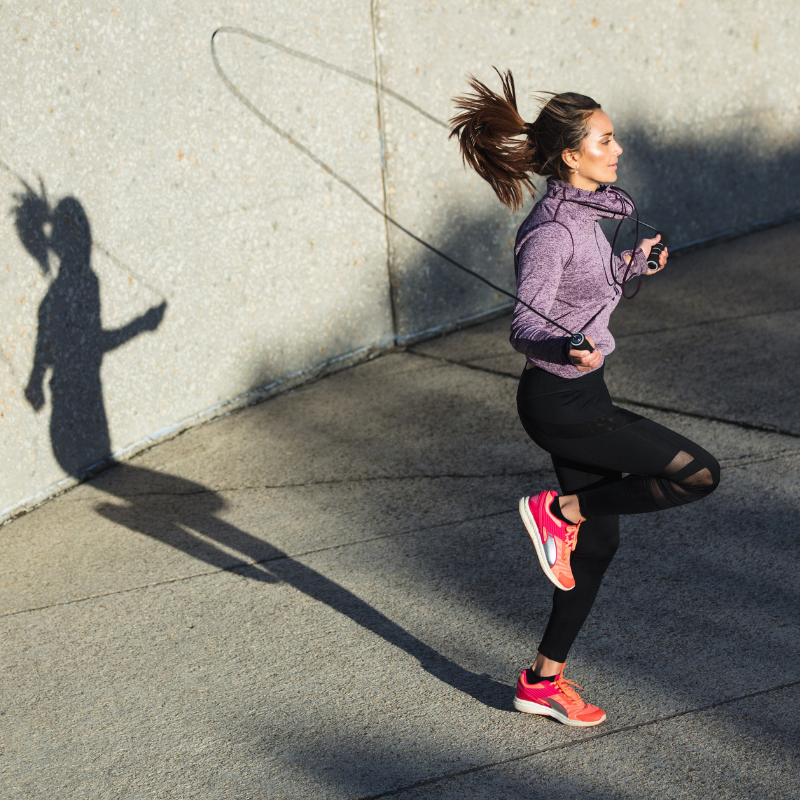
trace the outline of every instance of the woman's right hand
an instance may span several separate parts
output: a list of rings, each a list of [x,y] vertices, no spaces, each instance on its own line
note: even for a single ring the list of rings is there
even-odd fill
[[[590,336],[586,336],[587,341],[595,348],[591,351],[583,350],[570,349],[568,354],[570,362],[581,372],[586,372],[595,369],[600,366],[602,359],[602,354],[600,350],[596,348],[594,340]]]

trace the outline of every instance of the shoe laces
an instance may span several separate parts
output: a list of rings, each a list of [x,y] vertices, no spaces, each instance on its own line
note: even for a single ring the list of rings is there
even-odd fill
[[[579,702],[583,702],[582,699],[575,690],[577,689],[582,691],[583,687],[559,674],[556,678],[554,682],[560,692],[572,701]]]
[[[574,551],[577,543],[577,537],[581,522],[574,525],[566,525],[564,540],[566,545],[570,551]]]

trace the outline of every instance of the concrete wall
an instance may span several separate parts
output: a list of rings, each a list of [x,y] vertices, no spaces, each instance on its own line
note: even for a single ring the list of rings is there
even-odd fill
[[[636,197],[644,218],[669,231],[676,246],[786,214],[800,208],[800,6],[793,2],[632,2],[518,3],[399,0],[209,2],[42,3],[20,0],[0,6],[5,65],[0,76],[0,194],[5,212],[0,218],[0,335],[0,520],[37,501],[113,453],[130,453],[196,422],[300,380],[327,363],[344,364],[505,305],[504,297],[454,270],[383,219],[369,204],[385,209],[406,227],[510,289],[513,285],[510,243],[524,211],[512,218],[477,178],[465,172],[444,126],[467,72],[492,81],[492,64],[515,71],[523,116],[532,120],[536,105],[525,96],[535,89],[583,91],[599,100],[613,119],[624,148],[619,183]],[[334,177],[265,125],[261,113],[330,166]],[[241,27],[257,35],[225,32],[215,38],[219,67],[239,96],[230,91],[211,58],[210,35],[220,26]],[[365,195],[358,198],[337,176]]]

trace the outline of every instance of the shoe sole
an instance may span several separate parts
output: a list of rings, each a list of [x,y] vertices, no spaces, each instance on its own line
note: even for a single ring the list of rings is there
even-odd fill
[[[573,720],[560,713],[548,706],[544,706],[534,702],[523,700],[515,696],[513,703],[515,709],[523,713],[535,714],[549,716],[568,726],[575,727],[590,727],[598,725],[606,720],[606,713],[598,721],[587,721]]]
[[[552,571],[548,562],[539,530],[530,511],[529,504],[530,497],[523,497],[519,502],[519,512],[536,552],[541,567],[547,577],[557,587],[565,591],[573,590],[574,586],[567,587],[560,583]]]

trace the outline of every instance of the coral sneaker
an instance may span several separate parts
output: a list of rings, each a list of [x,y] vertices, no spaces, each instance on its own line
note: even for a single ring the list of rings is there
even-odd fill
[[[549,579],[561,590],[570,590],[574,588],[575,582],[570,566],[570,554],[576,547],[579,524],[569,525],[553,516],[550,510],[550,504],[557,495],[555,491],[546,491],[532,497],[523,497],[519,503],[519,512],[534,545],[541,567]]]
[[[585,703],[575,690],[583,688],[563,677],[563,670],[553,681],[545,680],[529,682],[533,676],[531,670],[523,670],[518,680],[513,705],[520,712],[550,716],[568,726],[581,727],[588,727],[600,724],[607,718],[605,712],[595,706]]]

